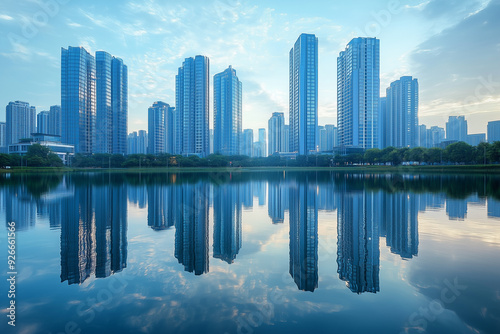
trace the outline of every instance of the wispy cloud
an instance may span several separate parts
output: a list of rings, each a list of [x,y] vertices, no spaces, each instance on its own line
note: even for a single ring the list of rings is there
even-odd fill
[[[0,14],[0,20],[4,20],[9,21],[13,20],[14,18],[8,15],[4,14]]]

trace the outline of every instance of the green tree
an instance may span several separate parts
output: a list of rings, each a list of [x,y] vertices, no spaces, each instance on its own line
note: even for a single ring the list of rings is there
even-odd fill
[[[364,157],[364,161],[368,163],[373,164],[380,162],[380,160],[382,156],[382,152],[381,150],[377,148],[372,148],[374,149],[369,149],[365,152]]]
[[[448,161],[456,163],[468,163],[474,161],[474,150],[472,146],[464,142],[458,142],[449,145],[445,150],[447,157]]]

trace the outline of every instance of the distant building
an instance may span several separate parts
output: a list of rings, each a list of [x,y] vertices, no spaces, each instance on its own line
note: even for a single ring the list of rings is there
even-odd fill
[[[284,138],[286,138],[283,145],[283,152],[290,152],[289,144],[290,142],[289,138],[290,136],[290,126],[286,124],[284,126]]]
[[[429,146],[428,131],[426,125],[422,124],[418,126],[418,146],[420,147],[427,148],[431,147]]]
[[[209,153],[209,58],[201,55],[194,58],[186,58],[182,65],[178,70],[176,78],[176,98],[175,129],[176,133],[175,140],[175,153],[185,155],[198,155],[205,158]]]
[[[427,130],[428,132],[427,136],[429,145],[430,148],[435,147],[439,147],[439,146],[445,139],[445,129],[437,126],[434,126]]]
[[[284,113],[280,112],[274,112],[268,122],[268,154],[271,155],[277,152],[284,152],[284,143],[290,139],[284,135],[286,134],[284,130],[285,126],[285,122]]]
[[[488,134],[488,142],[491,143],[495,142],[496,141],[500,141],[500,120],[498,121],[494,121],[488,122],[487,130]]]
[[[327,125],[318,127],[319,140],[318,151],[321,152],[332,152],[333,148],[337,146],[337,127],[334,125],[327,124]]]
[[[6,145],[14,144],[25,138],[30,138],[31,134],[32,133],[36,132],[36,109],[34,106],[30,106],[28,102],[16,101],[8,104],[6,108]]]
[[[4,122],[0,122],[0,148],[2,148],[6,147],[6,123]],[[0,153],[3,153],[1,150],[0,151]]]
[[[449,116],[449,120],[446,124],[446,141],[461,141],[466,142],[468,133],[468,126],[464,116]]]
[[[38,133],[50,134],[49,133],[49,112],[47,111],[42,111],[37,114],[37,129]]]
[[[312,34],[301,34],[294,45],[289,54],[289,112],[290,134],[289,150],[293,152],[298,152],[299,155],[305,155],[311,152],[316,152],[317,143],[318,109],[318,38]]]
[[[61,137],[54,135],[49,135],[38,133],[32,133],[30,138],[26,138],[19,142],[8,146],[8,153],[13,154],[26,155],[30,146],[34,144],[39,144],[47,147],[54,153],[62,160],[64,164],[67,164],[70,156],[74,156],[75,150],[73,145],[61,143]]]
[[[418,80],[409,76],[402,76],[399,80],[392,82],[386,91],[386,102],[384,120],[382,126],[385,138],[383,140],[384,144],[384,148],[390,146],[399,148],[408,147],[412,148],[418,146],[418,115],[419,93]]]
[[[214,76],[214,137],[213,142],[214,148],[214,152],[226,155],[238,155],[240,152],[241,144],[240,144],[242,129],[242,84],[239,80],[234,69],[230,66],[226,70]]]
[[[139,132],[135,132],[128,134],[127,154],[145,154],[147,153],[148,141],[148,136],[146,131],[144,130],[140,130]]]
[[[173,153],[174,149],[174,132],[173,128],[174,124],[174,109],[168,104],[157,100],[148,110],[148,154]]]
[[[61,106],[57,105],[55,105],[50,107],[49,115],[49,119],[48,134],[59,135],[61,135]]]
[[[378,119],[380,88],[380,61],[379,40],[375,38],[354,38],[349,43],[344,51],[340,52],[337,62],[337,121],[339,141],[339,146],[349,148],[359,148],[366,149],[379,147],[379,134]]]
[[[251,157],[253,156],[253,129],[245,129],[243,132],[242,149],[241,151],[243,156],[244,155]]]
[[[259,149],[260,153],[258,156],[262,157],[266,157],[268,156],[267,151],[267,144],[266,131],[264,128],[260,128],[258,131],[259,135],[259,143],[260,147]]]
[[[486,135],[485,133],[481,133],[479,134],[468,134],[467,137],[467,141],[466,141],[469,145],[476,146],[483,142],[486,142]]]

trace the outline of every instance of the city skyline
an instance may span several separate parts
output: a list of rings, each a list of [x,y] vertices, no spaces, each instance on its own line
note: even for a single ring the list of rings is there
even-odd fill
[[[243,128],[259,129],[259,118],[268,119],[273,112],[287,112],[286,51],[301,32],[314,33],[319,39],[319,124],[336,123],[335,67],[331,63],[351,38],[359,36],[372,36],[381,39],[381,90],[403,75],[412,75],[421,81],[420,117],[423,124],[444,127],[449,115],[475,114],[469,123],[470,133],[484,132],[487,121],[494,120],[494,113],[498,111],[499,91],[498,69],[492,66],[498,51],[495,47],[498,36],[492,34],[497,24],[493,19],[500,11],[499,1],[471,1],[458,6],[443,1],[413,2],[402,1],[393,6],[383,1],[364,1],[360,4],[365,9],[354,18],[351,5],[324,2],[305,10],[293,3],[216,1],[208,4],[196,2],[165,7],[153,1],[143,4],[130,2],[122,6],[110,3],[108,8],[110,19],[105,21],[103,14],[95,14],[94,3],[60,5],[44,25],[32,25],[34,33],[27,35],[22,32],[28,24],[21,19],[45,10],[41,7],[26,3],[16,4],[7,2],[0,20],[0,25],[8,33],[2,37],[8,47],[0,55],[4,60],[0,66],[8,78],[14,78],[14,73],[35,73],[20,82],[10,79],[2,83],[0,104],[18,100],[31,102],[39,110],[48,110],[50,105],[58,104],[58,50],[61,45],[83,45],[90,52],[103,49],[124,59],[130,69],[129,132],[145,129],[147,121],[143,113],[151,103],[158,100],[173,101],[175,90],[172,80],[179,60],[192,54],[204,54],[212,60],[213,72],[218,73],[230,64],[239,69],[239,77],[245,84],[244,114],[256,117],[244,117]],[[206,23],[207,39],[198,39],[196,34],[201,28],[195,26],[191,32],[184,29],[195,17]],[[120,16],[138,16],[134,23],[124,23]],[[53,38],[55,30],[62,31],[60,38]],[[474,50],[474,61],[470,60],[470,50]],[[225,30],[227,34],[224,39],[218,38]],[[450,60],[451,51],[458,55]],[[173,43],[162,43],[171,38]],[[73,6],[83,6],[75,11]],[[144,44],[144,48],[132,48]]]

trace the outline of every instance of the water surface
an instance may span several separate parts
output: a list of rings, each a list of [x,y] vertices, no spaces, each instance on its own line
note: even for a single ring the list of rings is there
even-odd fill
[[[0,175],[0,223],[17,222],[17,325],[15,331],[19,333],[353,333],[499,333],[500,326],[500,178],[486,175],[424,175],[273,172],[249,173],[230,173],[163,174],[157,173],[104,173],[37,175],[15,174]],[[1,333],[12,332],[5,319],[8,287],[6,281],[0,282],[2,309]],[[0,244],[4,253],[0,267],[3,276],[7,271],[7,227]]]

